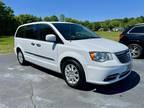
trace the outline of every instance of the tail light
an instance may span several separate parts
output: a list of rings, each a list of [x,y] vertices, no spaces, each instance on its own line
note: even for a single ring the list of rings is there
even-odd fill
[[[120,34],[119,39],[120,40],[125,36],[122,34]]]

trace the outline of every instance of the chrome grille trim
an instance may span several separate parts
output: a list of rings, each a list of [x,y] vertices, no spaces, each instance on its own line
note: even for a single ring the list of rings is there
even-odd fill
[[[115,54],[116,56],[121,63],[128,63],[130,60],[130,51],[128,50],[123,50],[125,51],[117,52]]]

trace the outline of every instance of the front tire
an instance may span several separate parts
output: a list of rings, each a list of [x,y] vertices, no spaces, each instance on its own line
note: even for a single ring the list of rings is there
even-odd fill
[[[26,63],[26,61],[23,54],[21,50],[17,51],[17,58],[18,62],[22,65],[25,65]]]
[[[129,47],[132,57],[133,58],[139,58],[142,54],[143,49],[140,45],[136,44],[131,44],[127,47]]]
[[[84,88],[85,84],[86,84],[84,71],[82,66],[81,65],[81,64],[74,60],[69,60],[65,61],[62,65],[62,71],[65,81],[70,87],[77,88]]]

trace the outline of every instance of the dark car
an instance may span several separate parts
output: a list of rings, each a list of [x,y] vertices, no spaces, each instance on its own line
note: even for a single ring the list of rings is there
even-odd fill
[[[144,53],[144,24],[135,24],[137,25],[130,26],[124,30],[124,31],[121,35],[120,33],[120,38],[119,42],[120,42],[128,46],[131,52],[133,58],[137,58],[141,57]]]

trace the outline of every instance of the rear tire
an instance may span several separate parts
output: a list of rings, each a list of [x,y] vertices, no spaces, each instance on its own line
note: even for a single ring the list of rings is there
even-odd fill
[[[140,45],[136,44],[132,44],[128,45],[128,46],[132,55],[132,58],[136,58],[134,59],[141,57],[143,50],[143,49]]]
[[[84,88],[86,83],[85,76],[83,68],[80,63],[72,59],[70,60],[65,61],[62,65],[62,70],[63,76],[65,80],[65,81],[70,87],[75,88]]]
[[[23,54],[21,50],[18,50],[17,53],[17,58],[18,62],[22,65],[26,65],[26,61]]]

